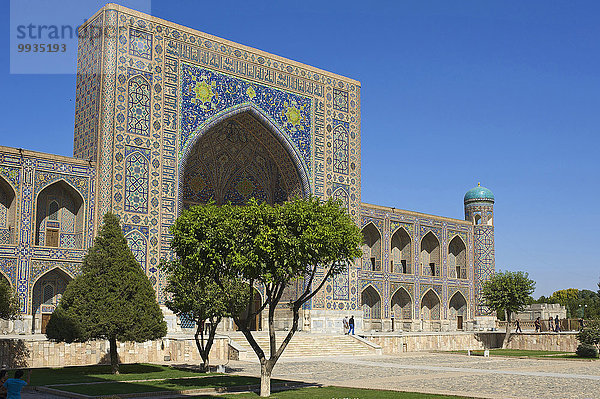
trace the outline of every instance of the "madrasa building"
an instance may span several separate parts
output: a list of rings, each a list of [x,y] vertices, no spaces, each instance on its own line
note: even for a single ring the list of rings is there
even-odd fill
[[[449,331],[478,329],[491,319],[480,305],[481,285],[494,271],[493,193],[480,185],[468,191],[464,198],[465,219],[461,220],[363,203],[361,197],[361,82],[213,36],[110,3],[90,18],[81,28],[78,50],[73,158],[0,146],[0,272],[18,294],[23,318],[14,322],[13,332],[42,333],[66,286],[79,273],[87,247],[91,246],[104,214],[110,210],[119,216],[127,242],[155,289],[159,303],[164,303],[165,276],[159,268],[160,259],[171,257],[169,228],[184,208],[214,199],[218,203],[242,204],[252,197],[275,204],[297,195],[339,199],[364,234],[363,257],[329,281],[302,311],[302,329],[315,332],[340,331],[343,316],[355,315],[358,331]],[[170,329],[177,329],[182,322],[170,317]],[[258,330],[265,324],[260,315],[254,324]],[[278,326],[286,329],[286,317],[282,314]]]

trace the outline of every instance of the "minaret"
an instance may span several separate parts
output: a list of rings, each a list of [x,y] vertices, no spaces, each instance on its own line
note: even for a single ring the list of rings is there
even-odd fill
[[[486,310],[479,305],[481,302],[480,295],[483,282],[489,279],[495,273],[495,260],[493,214],[493,208],[495,200],[492,192],[478,183],[477,187],[473,188],[466,193],[464,197],[465,219],[473,223],[474,235],[474,279],[475,299],[476,303],[475,310],[475,316],[486,316]]]

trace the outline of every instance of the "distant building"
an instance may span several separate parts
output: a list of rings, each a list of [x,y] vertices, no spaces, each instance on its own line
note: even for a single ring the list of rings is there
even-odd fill
[[[539,317],[542,320],[548,320],[551,316],[553,319],[558,315],[559,319],[567,319],[567,310],[565,306],[559,304],[537,303],[528,305],[523,311],[516,313],[512,313],[512,319],[527,320],[534,320]]]

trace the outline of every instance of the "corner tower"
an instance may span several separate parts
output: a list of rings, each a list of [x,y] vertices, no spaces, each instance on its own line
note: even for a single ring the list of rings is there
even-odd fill
[[[476,304],[481,303],[480,298],[482,286],[483,282],[487,281],[495,272],[494,226],[493,224],[494,216],[493,210],[495,199],[492,191],[487,188],[483,187],[478,183],[477,187],[471,189],[464,195],[465,220],[472,222],[474,230],[474,286],[476,298]],[[479,305],[477,305],[475,316],[483,317],[487,314],[486,309]]]

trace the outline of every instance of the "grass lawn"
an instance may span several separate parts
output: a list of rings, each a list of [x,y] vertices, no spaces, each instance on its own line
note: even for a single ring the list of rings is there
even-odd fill
[[[121,374],[112,375],[110,365],[80,366],[57,368],[51,368],[33,369],[31,376],[31,385],[35,386],[59,384],[116,381],[160,379],[190,377],[207,375],[207,374],[189,370],[179,369],[161,365],[141,364],[122,364],[119,369]]]
[[[270,397],[274,399],[327,399],[338,398],[367,399],[425,399],[429,398],[442,399],[464,399],[467,397],[415,393],[391,391],[336,387],[327,387],[313,388],[311,387],[272,393]],[[242,394],[233,394],[218,396],[218,398],[224,398],[233,399],[237,398],[244,399],[253,398],[251,399],[259,398],[259,395],[254,393],[244,393]],[[202,398],[215,398],[215,396],[193,396],[197,399]]]
[[[560,356],[561,357],[569,357],[577,358],[577,356],[572,353],[568,352],[546,351],[534,350],[524,350],[502,349],[490,349],[489,352],[490,356],[498,355],[500,356],[523,357],[550,357],[552,358]],[[473,350],[470,354],[477,356],[484,356],[484,350]],[[466,354],[468,351],[453,351],[456,353],[462,353]]]

